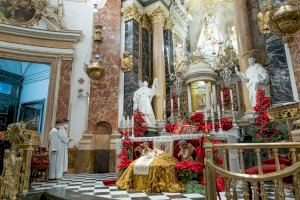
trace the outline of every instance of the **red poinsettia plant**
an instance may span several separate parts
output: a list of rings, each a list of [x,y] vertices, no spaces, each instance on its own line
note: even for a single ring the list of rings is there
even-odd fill
[[[204,141],[204,137],[202,137],[199,141],[200,145],[196,149],[196,155],[198,160],[200,160],[200,162],[204,163],[205,155],[205,150],[203,147]],[[217,166],[222,167],[223,165],[223,160],[221,154],[215,146],[213,149],[213,161]],[[225,179],[217,174],[216,177],[216,182],[217,188],[219,192],[225,190]],[[199,183],[204,186],[205,182],[204,176],[201,176],[199,180]],[[218,144],[222,142],[218,141],[220,140],[214,139],[211,142],[214,144]],[[205,165],[202,166],[205,167]]]
[[[134,113],[134,126],[133,128],[135,137],[140,137],[144,136],[145,132],[148,131],[148,127],[146,125],[144,118],[144,114],[138,110],[137,109]]]
[[[203,175],[203,163],[198,161],[194,161],[184,160],[186,161],[178,162],[176,165],[176,169],[178,174],[179,180],[180,180],[185,183],[195,179],[198,179],[199,176]]]
[[[133,147],[133,145],[131,141],[127,139],[124,139],[122,142],[122,149],[119,158],[120,158],[120,162],[118,164],[116,168],[121,171],[123,171],[130,165],[133,160],[130,158],[132,157],[131,154]]]
[[[259,89],[257,92],[256,100],[256,104],[253,108],[256,113],[256,117],[254,119],[254,124],[258,126],[259,127],[255,134],[256,140],[256,142],[272,142],[280,140],[284,140],[288,138],[288,132],[284,130],[277,127],[276,124],[272,123],[267,113],[267,110],[270,106],[270,98],[266,96],[265,92],[263,89]]]

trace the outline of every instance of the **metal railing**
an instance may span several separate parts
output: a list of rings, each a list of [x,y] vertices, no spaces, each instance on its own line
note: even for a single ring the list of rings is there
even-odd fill
[[[300,142],[270,143],[253,143],[231,144],[213,144],[208,142],[204,144],[206,154],[205,161],[205,177],[206,183],[205,188],[207,200],[217,200],[217,191],[215,179],[216,175],[220,176],[225,178],[225,189],[226,187],[225,195],[228,200],[238,200],[237,188],[237,184],[240,180],[242,182],[243,194],[244,199],[248,200],[252,199],[252,190],[254,194],[254,200],[260,200],[258,199],[267,200],[267,194],[265,188],[265,181],[272,181],[274,184],[274,196],[275,200],[285,200],[285,193],[283,181],[284,177],[293,176],[293,191],[295,200],[300,200],[300,161],[298,157],[300,146]],[[256,158],[257,160],[258,174],[245,174],[244,155],[244,150],[255,150]],[[272,156],[275,161],[276,171],[274,172],[263,174],[263,167],[261,153],[263,149],[271,150],[273,154]],[[238,151],[241,173],[230,172],[228,166],[228,150],[232,149]],[[291,156],[291,165],[283,169],[280,168],[279,149],[285,149],[289,151]],[[213,163],[213,148],[215,148],[221,152],[222,152],[223,166],[219,167]]]

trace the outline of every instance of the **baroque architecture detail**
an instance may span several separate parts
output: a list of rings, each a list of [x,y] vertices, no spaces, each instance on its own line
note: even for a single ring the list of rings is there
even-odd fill
[[[137,21],[139,21],[141,17],[142,16],[140,11],[136,5],[135,4],[131,4],[131,5],[127,7],[122,9],[122,13],[124,17],[125,21],[128,21],[133,19]]]
[[[152,23],[153,24],[164,24],[165,21],[167,16],[164,10],[160,5],[159,7],[158,7],[151,12],[150,15]]]
[[[28,0],[21,3],[17,1],[13,1],[12,3],[5,3],[4,1],[0,3],[1,8],[5,8],[0,10],[0,22],[2,22],[13,25],[29,27],[35,25],[39,20],[43,19],[47,25],[48,29],[53,30],[60,31],[66,28],[63,20],[64,14],[64,6],[61,2],[56,7],[51,5],[50,0]]]

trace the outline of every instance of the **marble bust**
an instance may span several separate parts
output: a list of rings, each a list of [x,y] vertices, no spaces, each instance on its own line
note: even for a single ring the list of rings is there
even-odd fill
[[[148,82],[146,81],[145,80],[142,84],[140,81],[140,88],[134,92],[133,101],[133,111],[138,110],[144,114],[144,118],[148,126],[155,126],[156,122],[155,116],[153,111],[151,103],[154,96],[158,96],[157,90],[158,84],[157,78],[155,78],[153,84],[151,88],[148,87]]]
[[[262,89],[264,90],[266,95],[269,96],[268,84],[269,82],[269,76],[267,71],[261,64],[257,63],[256,62],[255,58],[251,57],[249,59],[248,58],[249,66],[245,72],[245,73],[238,71],[237,67],[235,67],[236,74],[240,77],[245,84],[248,89],[249,93],[249,99],[252,107],[256,106],[256,98],[257,90],[261,88]]]

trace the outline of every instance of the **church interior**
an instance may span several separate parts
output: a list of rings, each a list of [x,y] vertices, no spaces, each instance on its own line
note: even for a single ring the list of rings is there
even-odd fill
[[[186,200],[236,200],[240,199],[251,200],[300,200],[300,0],[0,0],[0,199],[7,200],[100,199],[165,200],[169,199]]]

